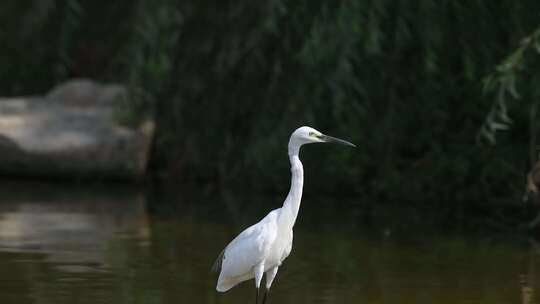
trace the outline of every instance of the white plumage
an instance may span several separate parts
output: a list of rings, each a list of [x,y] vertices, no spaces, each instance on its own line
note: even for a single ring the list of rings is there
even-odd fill
[[[216,289],[220,292],[225,292],[241,282],[254,278],[257,291],[257,296],[263,274],[266,273],[266,292],[263,303],[274,279],[279,267],[291,252],[293,239],[293,229],[299,209],[302,195],[303,183],[303,167],[299,157],[300,147],[305,144],[312,143],[334,142],[354,146],[349,142],[328,136],[310,127],[301,127],[294,131],[289,140],[288,148],[292,177],[290,190],[281,208],[273,210],[260,221],[244,230],[227,245],[214,264],[214,269],[220,272]]]
[[[264,265],[263,270],[268,271],[270,267],[276,266],[276,263],[268,263],[270,256],[274,256],[273,260],[277,260],[274,255],[279,255],[274,245],[277,237],[277,229],[278,210],[275,210],[270,213],[258,223],[248,228],[238,235],[226,248],[222,257],[221,271],[218,281],[217,290],[221,292],[225,292],[239,283],[249,279],[254,278],[255,274],[254,268],[258,265]]]

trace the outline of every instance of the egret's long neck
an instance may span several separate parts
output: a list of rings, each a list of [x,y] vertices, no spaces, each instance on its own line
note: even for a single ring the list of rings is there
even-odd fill
[[[301,201],[303,186],[303,167],[299,157],[300,146],[289,142],[289,157],[291,165],[291,174],[292,174],[290,190],[283,205],[280,217],[280,221],[287,227],[292,229],[296,220],[299,210]]]

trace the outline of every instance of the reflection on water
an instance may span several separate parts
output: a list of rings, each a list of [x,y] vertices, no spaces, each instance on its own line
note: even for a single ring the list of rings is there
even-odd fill
[[[178,195],[152,197],[148,203],[136,188],[110,187],[3,183],[0,191],[0,303],[227,303],[252,303],[254,294],[252,281],[245,283],[225,294],[218,294],[214,290],[217,275],[209,272],[213,260],[225,244],[239,231],[279,204],[279,198],[263,197],[238,198],[226,193],[217,194],[197,188],[182,189]],[[536,277],[539,268],[540,246],[523,241],[495,241],[439,236],[433,233],[427,237],[397,237],[386,230],[382,233],[367,233],[360,223],[365,219],[362,214],[332,212],[332,204],[320,203],[306,197],[295,232],[295,242],[292,254],[280,270],[272,291],[270,303],[539,303],[535,293],[538,288]],[[337,204],[333,208],[347,208]]]

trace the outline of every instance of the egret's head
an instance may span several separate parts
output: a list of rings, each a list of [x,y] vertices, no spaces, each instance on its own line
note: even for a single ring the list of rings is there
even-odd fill
[[[336,143],[356,147],[355,145],[347,141],[326,135],[310,127],[304,126],[297,129],[292,133],[289,144],[290,147],[299,147],[304,144],[315,143]]]

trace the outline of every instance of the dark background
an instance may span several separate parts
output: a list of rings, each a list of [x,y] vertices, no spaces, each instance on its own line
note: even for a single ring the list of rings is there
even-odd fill
[[[122,0],[110,1],[3,0],[0,4],[0,90],[4,96],[42,94],[58,83],[77,77],[124,84],[130,88],[129,112],[123,115],[127,124],[136,124],[148,117],[155,118],[157,131],[152,150],[149,175],[152,181],[170,185],[186,182],[195,182],[240,192],[286,193],[290,179],[285,145],[292,130],[306,124],[325,133],[350,140],[360,147],[355,150],[327,146],[305,147],[302,154],[306,171],[306,193],[353,198],[359,211],[386,205],[410,206],[411,210],[432,213],[446,219],[450,226],[493,227],[500,230],[513,229],[535,217],[535,205],[522,202],[527,173],[536,157],[536,104],[540,94],[538,87],[540,2],[504,0],[420,1],[373,0],[223,1]]]

